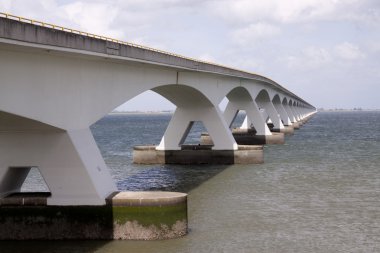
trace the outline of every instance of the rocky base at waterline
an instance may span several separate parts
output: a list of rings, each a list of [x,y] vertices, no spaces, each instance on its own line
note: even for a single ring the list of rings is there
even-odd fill
[[[176,238],[186,235],[188,230],[187,213],[187,194],[172,192],[118,192],[107,198],[106,205],[100,206],[51,206],[36,204],[41,202],[28,201],[28,205],[14,203],[26,203],[22,201],[0,201],[0,240],[51,240],[74,239],[103,239],[110,240],[114,239],[131,240],[154,240]]]

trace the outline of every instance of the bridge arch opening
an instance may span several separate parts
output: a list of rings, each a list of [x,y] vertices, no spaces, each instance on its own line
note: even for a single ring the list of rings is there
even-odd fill
[[[276,94],[276,96],[275,94],[272,100],[272,102],[277,104],[281,104],[281,99],[279,95],[280,94]]]
[[[225,119],[230,128],[239,128],[241,127],[245,128],[249,127],[254,129],[253,125],[247,116],[247,111],[252,104],[252,97],[246,88],[242,87],[237,87],[233,89],[226,95],[227,103],[225,107],[224,114]]]
[[[167,85],[163,85],[150,89],[165,98],[176,106],[179,107],[210,106],[213,106],[212,102],[200,91],[192,87],[186,85],[176,84],[171,84]]]
[[[34,197],[38,197],[42,195],[45,199],[55,193],[56,191],[51,192],[48,184],[53,182],[45,180],[46,175],[48,178],[53,166],[47,163],[46,153],[53,153],[52,149],[58,144],[50,141],[43,142],[40,137],[47,136],[51,136],[63,134],[64,130],[51,126],[47,124],[5,111],[0,111],[0,155],[1,159],[0,170],[0,198],[14,197],[15,195],[29,196],[32,192]],[[8,153],[3,153],[6,148],[12,151]]]
[[[196,142],[193,135],[197,135],[198,144],[201,144],[201,132],[203,131],[207,132],[215,145],[213,145],[213,149],[237,149],[237,145],[228,131],[219,107],[215,105],[200,91],[190,86],[177,84],[173,85],[165,85],[151,89],[161,95],[176,105],[176,109],[161,141],[157,149],[162,150],[176,150],[184,148],[184,144],[188,143],[191,138],[192,143]],[[190,139],[188,138],[190,133]]]
[[[268,127],[267,127],[260,111],[260,109],[257,103],[253,98],[250,92],[244,87],[239,87],[232,89],[226,96],[228,102],[227,106],[224,112],[224,118],[231,129],[239,112],[245,111],[246,114],[243,122],[240,127],[243,130],[251,130],[255,131],[257,135],[272,135]]]
[[[262,89],[257,95],[255,99],[257,101],[269,102],[271,101],[270,98],[268,91],[264,89]]]
[[[21,192],[32,192],[45,193],[50,194],[50,190],[39,168],[40,167],[27,167],[24,169],[29,170],[29,171],[21,187]],[[19,168],[15,168],[13,169],[17,169]],[[20,168],[23,169],[25,168]]]
[[[288,105],[288,100],[285,96],[282,101],[283,106],[284,105]]]
[[[285,128],[284,127],[284,122],[282,119],[285,115],[281,116],[281,108],[279,108],[278,104],[280,103],[280,99],[278,94],[277,93],[274,97],[274,102],[271,98],[269,93],[266,89],[262,89],[258,94],[255,99],[255,100],[260,108],[260,111],[265,122],[270,129],[274,131],[280,131]]]
[[[267,124],[272,124],[272,120],[269,113],[268,112],[268,106],[267,108],[268,103],[271,103],[270,97],[268,91],[264,89],[262,89],[258,94],[255,99],[260,109],[260,111],[264,119]]]
[[[167,99],[159,94],[151,90],[146,90],[148,91],[143,92],[136,96],[128,100],[124,103],[116,107],[113,111],[114,113],[121,112],[137,113],[140,112],[151,113],[166,112],[170,112],[174,111],[176,106],[171,102]]]
[[[16,201],[20,204],[22,204],[23,199],[27,198],[31,201],[46,201],[46,198],[51,196],[51,192],[39,168],[35,166],[22,166],[18,167],[10,166],[2,173],[0,185],[0,197],[4,197],[6,202],[10,199],[12,199],[8,201]]]
[[[214,122],[206,122],[213,120],[202,117],[201,113],[206,107],[211,110],[215,107],[209,99],[201,92],[196,89],[186,85],[176,84],[169,84],[165,85],[161,85],[132,98],[122,105],[117,107],[114,112],[95,123],[91,128],[103,156],[106,162],[112,158],[113,155],[110,147],[113,145],[112,150],[118,149],[124,163],[129,164],[132,159],[132,152],[131,147],[141,145],[148,145],[159,146],[168,131],[177,132],[180,136],[177,140],[176,148],[180,148],[184,145],[191,144],[201,144],[201,132],[209,132],[212,139],[212,130]],[[144,107],[144,112],[139,111],[135,104],[140,104],[144,105],[144,99],[153,99],[164,104],[158,104],[153,108]],[[185,109],[187,118],[183,118],[178,121],[174,131],[169,129],[172,121],[175,120],[175,115],[181,114]],[[118,134],[117,142],[112,144],[103,137],[105,131],[114,137]],[[141,128],[142,121],[147,120],[144,116],[148,112],[150,115],[148,124]],[[132,129],[138,133],[130,137],[127,128]],[[132,111],[129,106],[134,103]],[[106,123],[111,120],[112,125]],[[104,130],[109,127],[113,129]],[[140,129],[135,128],[140,127]]]
[[[285,125],[285,126],[290,124],[288,115],[286,113],[282,105],[281,99],[279,95],[277,94],[273,97],[272,102],[278,113],[280,117],[281,122]]]

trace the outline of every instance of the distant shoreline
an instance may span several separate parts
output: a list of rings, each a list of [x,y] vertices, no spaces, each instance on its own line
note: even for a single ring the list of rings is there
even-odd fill
[[[117,111],[115,112],[111,112],[107,115],[170,115],[174,113],[174,111]],[[380,109],[318,109],[318,112],[380,112]]]
[[[173,111],[124,111],[120,112],[116,111],[118,112],[110,112],[109,115],[142,115],[140,114],[147,115],[159,115],[168,114],[172,114],[175,112]]]
[[[318,112],[380,112],[380,109],[318,109]]]

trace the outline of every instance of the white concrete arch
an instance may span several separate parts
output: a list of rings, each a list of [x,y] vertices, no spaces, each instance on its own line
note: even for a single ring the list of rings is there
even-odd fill
[[[178,107],[194,107],[198,106],[203,107],[214,106],[213,102],[209,99],[200,91],[196,88],[189,86],[185,84],[169,84],[157,86],[151,89],[153,91],[157,93],[167,99]]]
[[[236,87],[241,86],[241,82],[239,79],[228,76],[223,76],[215,74],[199,72],[183,71],[178,71],[177,82],[179,84],[185,84],[192,87],[196,89],[202,93],[216,106],[223,100],[230,91]]]
[[[166,98],[177,106],[173,116],[160,143],[156,148],[158,150],[180,150],[192,126],[195,121],[202,121],[212,139],[214,144],[213,149],[218,150],[237,150],[238,147],[230,131],[218,106],[216,106],[201,92],[195,88],[184,85],[174,84],[176,85],[166,85],[153,88],[152,90]]]
[[[296,120],[293,113],[290,108],[289,103],[289,98],[285,97],[284,97],[282,101],[282,104],[285,110],[286,111],[291,122],[292,123],[296,122]]]
[[[281,101],[280,95],[278,94],[277,94],[273,97],[272,101],[274,106],[279,114],[281,119],[284,126],[289,126],[291,125],[291,121]]]
[[[250,92],[247,88],[242,86],[238,86],[229,91],[226,96],[229,101],[226,108],[224,112],[224,118],[230,128],[236,116],[240,110],[246,110],[246,117],[241,127],[243,129],[250,129],[252,125],[255,129],[257,135],[271,135],[271,133],[265,122],[265,120],[262,116],[260,112],[259,108],[252,96]]]
[[[293,107],[298,116],[298,119],[301,120],[303,119],[303,115],[302,115],[300,103],[299,101],[295,101],[295,103],[294,107]]]
[[[50,53],[45,51],[28,53],[0,50],[0,58],[5,60],[0,69],[0,76],[4,77],[1,82],[0,103],[1,110],[17,115],[35,119],[41,122],[63,129],[82,129],[88,127],[118,106],[139,94],[156,86],[176,83],[177,72],[173,70],[154,68],[150,68],[143,65],[134,65],[122,64],[102,58],[82,57],[69,57]],[[18,103],[14,103],[9,100],[22,101],[22,106]]]
[[[267,90],[266,89],[262,89],[258,94],[255,100],[259,106],[259,107],[264,109],[265,114],[268,115],[274,126],[274,129],[279,130],[284,129],[284,126],[282,122],[278,112],[274,106],[272,102],[272,100]]]
[[[292,112],[297,122],[300,121],[299,113],[297,112],[296,105],[296,101],[294,100],[289,100],[289,103],[290,109]]]

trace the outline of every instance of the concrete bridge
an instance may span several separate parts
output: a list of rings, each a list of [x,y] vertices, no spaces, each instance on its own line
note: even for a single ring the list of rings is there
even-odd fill
[[[180,150],[193,122],[202,121],[213,141],[212,150],[238,150],[238,146],[232,134],[230,127],[239,110],[245,110],[247,117],[242,127],[247,129],[253,126],[257,135],[268,136],[272,135],[267,123],[270,119],[275,130],[282,131],[287,127],[297,124],[317,111],[312,105],[272,80],[263,76],[211,63],[196,60],[116,40],[4,14],[0,14],[0,198],[19,191],[31,167],[38,167],[52,194],[48,201],[47,205],[103,205],[109,194],[117,190],[106,165],[93,138],[89,127],[118,106],[147,90],[151,90],[163,96],[177,106],[173,116],[165,133],[156,149],[161,151]],[[223,113],[218,106],[226,96],[229,104]]]

